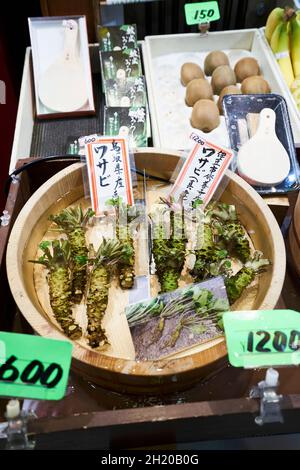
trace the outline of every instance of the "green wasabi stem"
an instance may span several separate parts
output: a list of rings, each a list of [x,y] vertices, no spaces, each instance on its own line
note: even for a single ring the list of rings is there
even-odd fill
[[[135,272],[134,266],[135,262],[134,242],[132,237],[128,226],[120,226],[117,221],[116,232],[117,238],[123,246],[123,256],[120,260],[118,264],[118,268],[119,272],[118,274],[119,280],[120,285],[122,289],[130,289],[134,286]]]
[[[253,258],[246,263],[242,269],[235,274],[235,275],[225,279],[225,284],[230,305],[232,305],[241,295],[246,288],[254,279],[257,274],[265,270],[266,266],[270,265],[270,260],[261,258],[261,253],[256,252]]]
[[[205,280],[205,279],[222,275],[230,276],[232,272],[232,265],[231,260],[228,256],[227,250],[222,249],[218,249],[218,245],[215,245],[215,248],[209,252],[207,256],[201,256],[197,253],[195,264],[193,269],[192,274],[198,282]]]
[[[236,222],[238,221],[238,217],[237,215],[235,206],[224,203],[217,202],[210,202],[206,208],[206,214],[210,219],[217,219],[223,222],[229,223],[230,222]]]
[[[113,240],[109,240],[107,241],[104,239],[95,255],[94,255],[92,246],[90,249],[93,255],[92,264],[92,268],[89,279],[89,284],[86,303],[87,305],[87,312],[88,322],[87,333],[89,345],[93,348],[100,346],[98,345],[108,344],[107,336],[106,336],[104,328],[102,326],[102,321],[107,308],[112,266],[117,264],[122,257],[123,253],[123,246],[119,241]]]
[[[192,274],[196,279],[197,281],[201,281],[207,278],[209,273],[209,268],[208,270],[209,265],[217,260],[215,253],[216,249],[213,238],[213,231],[209,224],[204,223],[203,228],[203,241],[200,249],[197,249],[195,252],[196,259],[192,273]]]
[[[225,244],[226,249],[234,256],[240,259],[241,262],[246,263],[250,258],[250,245],[244,229],[238,219],[235,206],[222,203],[214,203],[209,207],[207,212],[210,218],[212,225],[216,231],[218,236]]]
[[[178,288],[178,282],[184,265],[186,252],[186,245],[187,241],[184,230],[184,215],[183,208],[181,204],[174,206],[172,202],[162,199],[163,203],[170,207],[170,237],[168,237],[166,227],[164,223],[154,224],[153,232],[152,236],[153,240],[152,247],[152,251],[156,268],[156,272],[161,288],[161,292],[168,292]]]
[[[225,242],[228,251],[238,258],[241,262],[246,263],[250,258],[250,254],[251,254],[249,241],[241,224],[239,223],[230,223],[223,226],[219,229],[219,235]]]
[[[221,250],[217,251],[216,249],[215,254],[215,260],[214,260],[207,265],[206,272],[206,277],[215,277],[221,275],[228,276],[232,275],[232,264],[231,259],[227,256],[228,254],[226,250]]]
[[[119,205],[117,213],[119,214],[122,209],[126,214],[126,225],[121,225],[120,215],[117,216],[117,220],[116,233],[118,240],[122,243],[124,248],[123,250],[124,254],[118,265],[119,269],[119,278],[120,286],[124,289],[130,289],[134,286],[135,272],[134,266],[135,260],[134,241],[130,229],[129,224],[137,217],[137,213],[130,215],[130,208],[129,206],[121,208]]]
[[[185,235],[184,220],[184,212],[182,200],[177,203],[172,199],[168,201],[161,198],[162,202],[167,204],[171,210],[170,212],[171,232],[171,236],[169,240],[169,257],[171,257],[169,268],[161,278],[161,284],[162,292],[168,292],[178,288],[178,283],[185,261],[187,239]]]
[[[79,325],[75,322],[72,316],[71,303],[71,271],[72,265],[71,250],[69,242],[65,240],[54,240],[52,243],[48,242],[43,242],[39,245],[44,254],[37,260],[30,260],[30,262],[44,265],[49,271],[47,278],[49,289],[50,304],[56,319],[62,328],[64,332],[70,339],[75,340],[80,338],[82,334],[82,330]],[[52,247],[52,255],[50,249],[51,245]]]
[[[123,258],[119,261],[118,266],[119,273],[118,274],[120,285],[122,289],[130,289],[134,286],[135,272],[134,265],[135,261],[134,241],[131,232],[129,224],[137,218],[139,214],[134,206],[129,206],[123,203],[121,198],[112,198],[105,204],[115,207],[116,211],[116,238],[122,243],[124,248],[123,252],[124,252]]]
[[[72,301],[79,304],[85,292],[87,272],[87,264],[88,250],[86,245],[85,232],[85,227],[89,220],[95,213],[90,208],[84,214],[80,205],[73,208],[68,208],[55,215],[51,215],[49,219],[57,224],[66,234],[70,243],[72,258],[73,256],[72,289]]]
[[[179,277],[177,269],[172,269],[170,266],[169,269],[163,272],[162,273],[159,278],[160,283],[161,287],[161,292],[169,292],[177,289],[178,287],[178,279]]]

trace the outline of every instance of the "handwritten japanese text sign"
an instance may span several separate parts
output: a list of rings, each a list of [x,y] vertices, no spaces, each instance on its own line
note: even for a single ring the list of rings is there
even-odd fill
[[[93,210],[95,211],[96,216],[101,214],[106,208],[105,204],[108,199],[120,197],[125,204],[133,205],[133,199],[132,183],[130,169],[129,152],[127,139],[123,137],[100,137],[93,142],[86,144],[86,150],[87,162],[90,190]]]
[[[213,143],[204,140],[200,134],[193,132],[190,137],[195,143],[186,160],[175,182],[170,194],[176,201],[182,195],[184,208],[192,208],[192,205],[195,200],[202,200],[204,204],[208,203],[213,195],[231,161],[233,154],[232,152]]]

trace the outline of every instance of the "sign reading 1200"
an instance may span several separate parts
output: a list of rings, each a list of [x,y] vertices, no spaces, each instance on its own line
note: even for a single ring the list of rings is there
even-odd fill
[[[66,389],[71,361],[72,345],[70,342],[42,338],[37,336],[9,333],[0,332],[0,396],[9,396],[27,398],[33,398],[47,400],[58,400],[63,398]]]
[[[262,311],[244,311],[226,312],[223,317],[229,360],[232,365],[238,367],[254,367],[288,365],[300,365],[300,313],[292,310],[276,310]]]

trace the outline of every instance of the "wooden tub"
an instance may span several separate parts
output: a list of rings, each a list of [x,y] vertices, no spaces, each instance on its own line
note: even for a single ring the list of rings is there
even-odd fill
[[[38,189],[24,206],[15,223],[10,236],[7,251],[7,271],[11,291],[20,310],[35,331],[42,336],[67,340],[61,331],[47,317],[39,302],[33,280],[33,265],[26,260],[35,258],[37,245],[43,237],[49,226],[48,217],[54,205],[59,210],[78,200],[84,195],[81,164],[75,164],[59,172]],[[74,341],[72,366],[78,373],[103,386],[114,390],[135,393],[166,393],[178,389],[186,388],[196,381],[216,371],[226,360],[227,354],[225,340],[221,340],[216,344],[200,352],[192,353],[184,357],[154,361],[141,362],[111,357],[91,350]],[[260,276],[255,296],[251,304],[251,309],[273,309],[280,295],[285,274],[285,248],[279,227],[270,210],[263,200],[249,185],[236,175],[228,170],[228,184],[222,196],[221,201],[235,203],[241,220],[250,235],[255,248],[262,251],[273,264]],[[181,157],[179,152],[171,152],[148,148],[136,151],[135,155],[137,168],[158,176],[169,178]],[[242,302],[238,305],[238,309],[249,309],[249,304]]]

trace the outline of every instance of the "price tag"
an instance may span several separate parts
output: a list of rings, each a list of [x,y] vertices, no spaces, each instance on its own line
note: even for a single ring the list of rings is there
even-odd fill
[[[226,312],[223,317],[229,360],[232,366],[249,368],[286,365],[300,365],[300,313],[292,310],[262,310],[260,311],[242,311]]]
[[[130,205],[133,205],[133,195],[128,144],[127,138],[123,137],[101,137],[86,145],[86,150],[88,173],[92,204],[93,209],[96,215],[100,215],[106,208],[105,204],[108,199],[121,197],[123,202]]]
[[[43,338],[38,336],[10,333],[0,332],[0,396],[7,396],[47,400],[58,400],[64,397],[67,384],[71,360],[72,351],[73,345],[69,342]]]
[[[208,1],[210,2],[190,3],[184,5],[185,10],[186,24],[191,25],[205,23],[218,20],[220,19],[220,15],[218,3],[217,1]]]
[[[171,190],[170,196],[177,201],[182,194],[184,207],[190,210],[194,201],[198,199],[202,200],[204,204],[208,203],[218,186],[224,174],[230,163],[234,153],[211,142],[204,140],[199,133],[193,132],[190,137],[195,143],[186,160]]]

